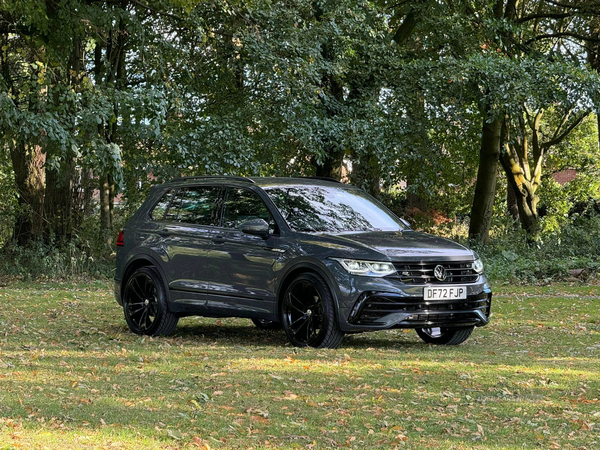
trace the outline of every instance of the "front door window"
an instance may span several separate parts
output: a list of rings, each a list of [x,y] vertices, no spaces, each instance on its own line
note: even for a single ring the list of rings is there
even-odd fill
[[[261,218],[270,224],[271,233],[275,231],[275,222],[263,200],[256,194],[246,189],[230,188],[224,206],[223,222],[222,226],[226,228],[237,229],[241,229],[242,224],[248,220]]]

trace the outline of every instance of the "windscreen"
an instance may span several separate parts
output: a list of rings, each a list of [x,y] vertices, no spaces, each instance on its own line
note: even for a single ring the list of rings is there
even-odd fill
[[[405,229],[399,219],[389,212],[378,202],[362,190],[342,186],[338,187],[301,185],[303,186],[289,186],[267,187],[265,190],[293,230],[301,232],[353,232],[376,231],[397,231]]]

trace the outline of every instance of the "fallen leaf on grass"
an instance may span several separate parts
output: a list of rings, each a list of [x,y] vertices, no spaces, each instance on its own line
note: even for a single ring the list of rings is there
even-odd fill
[[[254,415],[253,414],[250,418],[252,421],[262,423],[269,423],[269,419],[260,416]]]
[[[168,436],[175,440],[179,441],[183,440],[183,435],[180,431],[174,430],[176,431],[171,430],[167,430],[167,432]]]
[[[295,394],[290,391],[284,391],[284,394],[283,398],[287,400],[294,400],[298,398],[298,395]]]

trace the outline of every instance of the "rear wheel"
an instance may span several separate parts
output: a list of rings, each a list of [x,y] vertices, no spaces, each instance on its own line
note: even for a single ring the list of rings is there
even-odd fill
[[[443,328],[439,327],[416,329],[417,334],[424,342],[439,345],[457,345],[462,343],[469,338],[473,331],[474,327],[470,326],[471,327],[447,328]]]
[[[255,326],[260,329],[271,330],[277,330],[281,329],[281,325],[279,322],[273,321],[266,319],[251,319]]]
[[[319,348],[337,348],[345,334],[339,329],[335,312],[333,296],[326,283],[318,274],[306,273],[296,277],[285,291],[282,306],[282,318],[281,322],[289,340],[294,345],[300,347],[309,346]]]
[[[176,327],[178,320],[176,315],[168,311],[165,286],[160,275],[154,267],[149,266],[137,269],[129,278],[126,283],[123,295],[123,304],[125,319],[131,331],[137,334],[157,336],[169,335]]]

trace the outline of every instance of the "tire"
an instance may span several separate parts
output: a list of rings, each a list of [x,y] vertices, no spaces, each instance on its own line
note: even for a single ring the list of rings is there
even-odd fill
[[[260,329],[267,330],[280,330],[282,327],[280,323],[278,322],[265,319],[251,319],[255,326]]]
[[[281,310],[281,323],[291,344],[298,347],[331,348],[338,348],[343,338],[344,334],[339,328],[336,315],[332,293],[322,277],[313,273],[304,273],[295,278],[287,288],[282,299]]]
[[[131,274],[127,280],[123,293],[123,306],[125,318],[130,330],[135,334],[154,336],[166,336],[172,333],[178,323],[178,316],[168,311],[166,289],[161,276],[155,267],[147,266],[138,269]]]
[[[416,329],[416,332],[421,339],[428,344],[445,345],[459,345],[468,339],[474,330],[473,326],[468,327],[452,328],[430,328]]]

